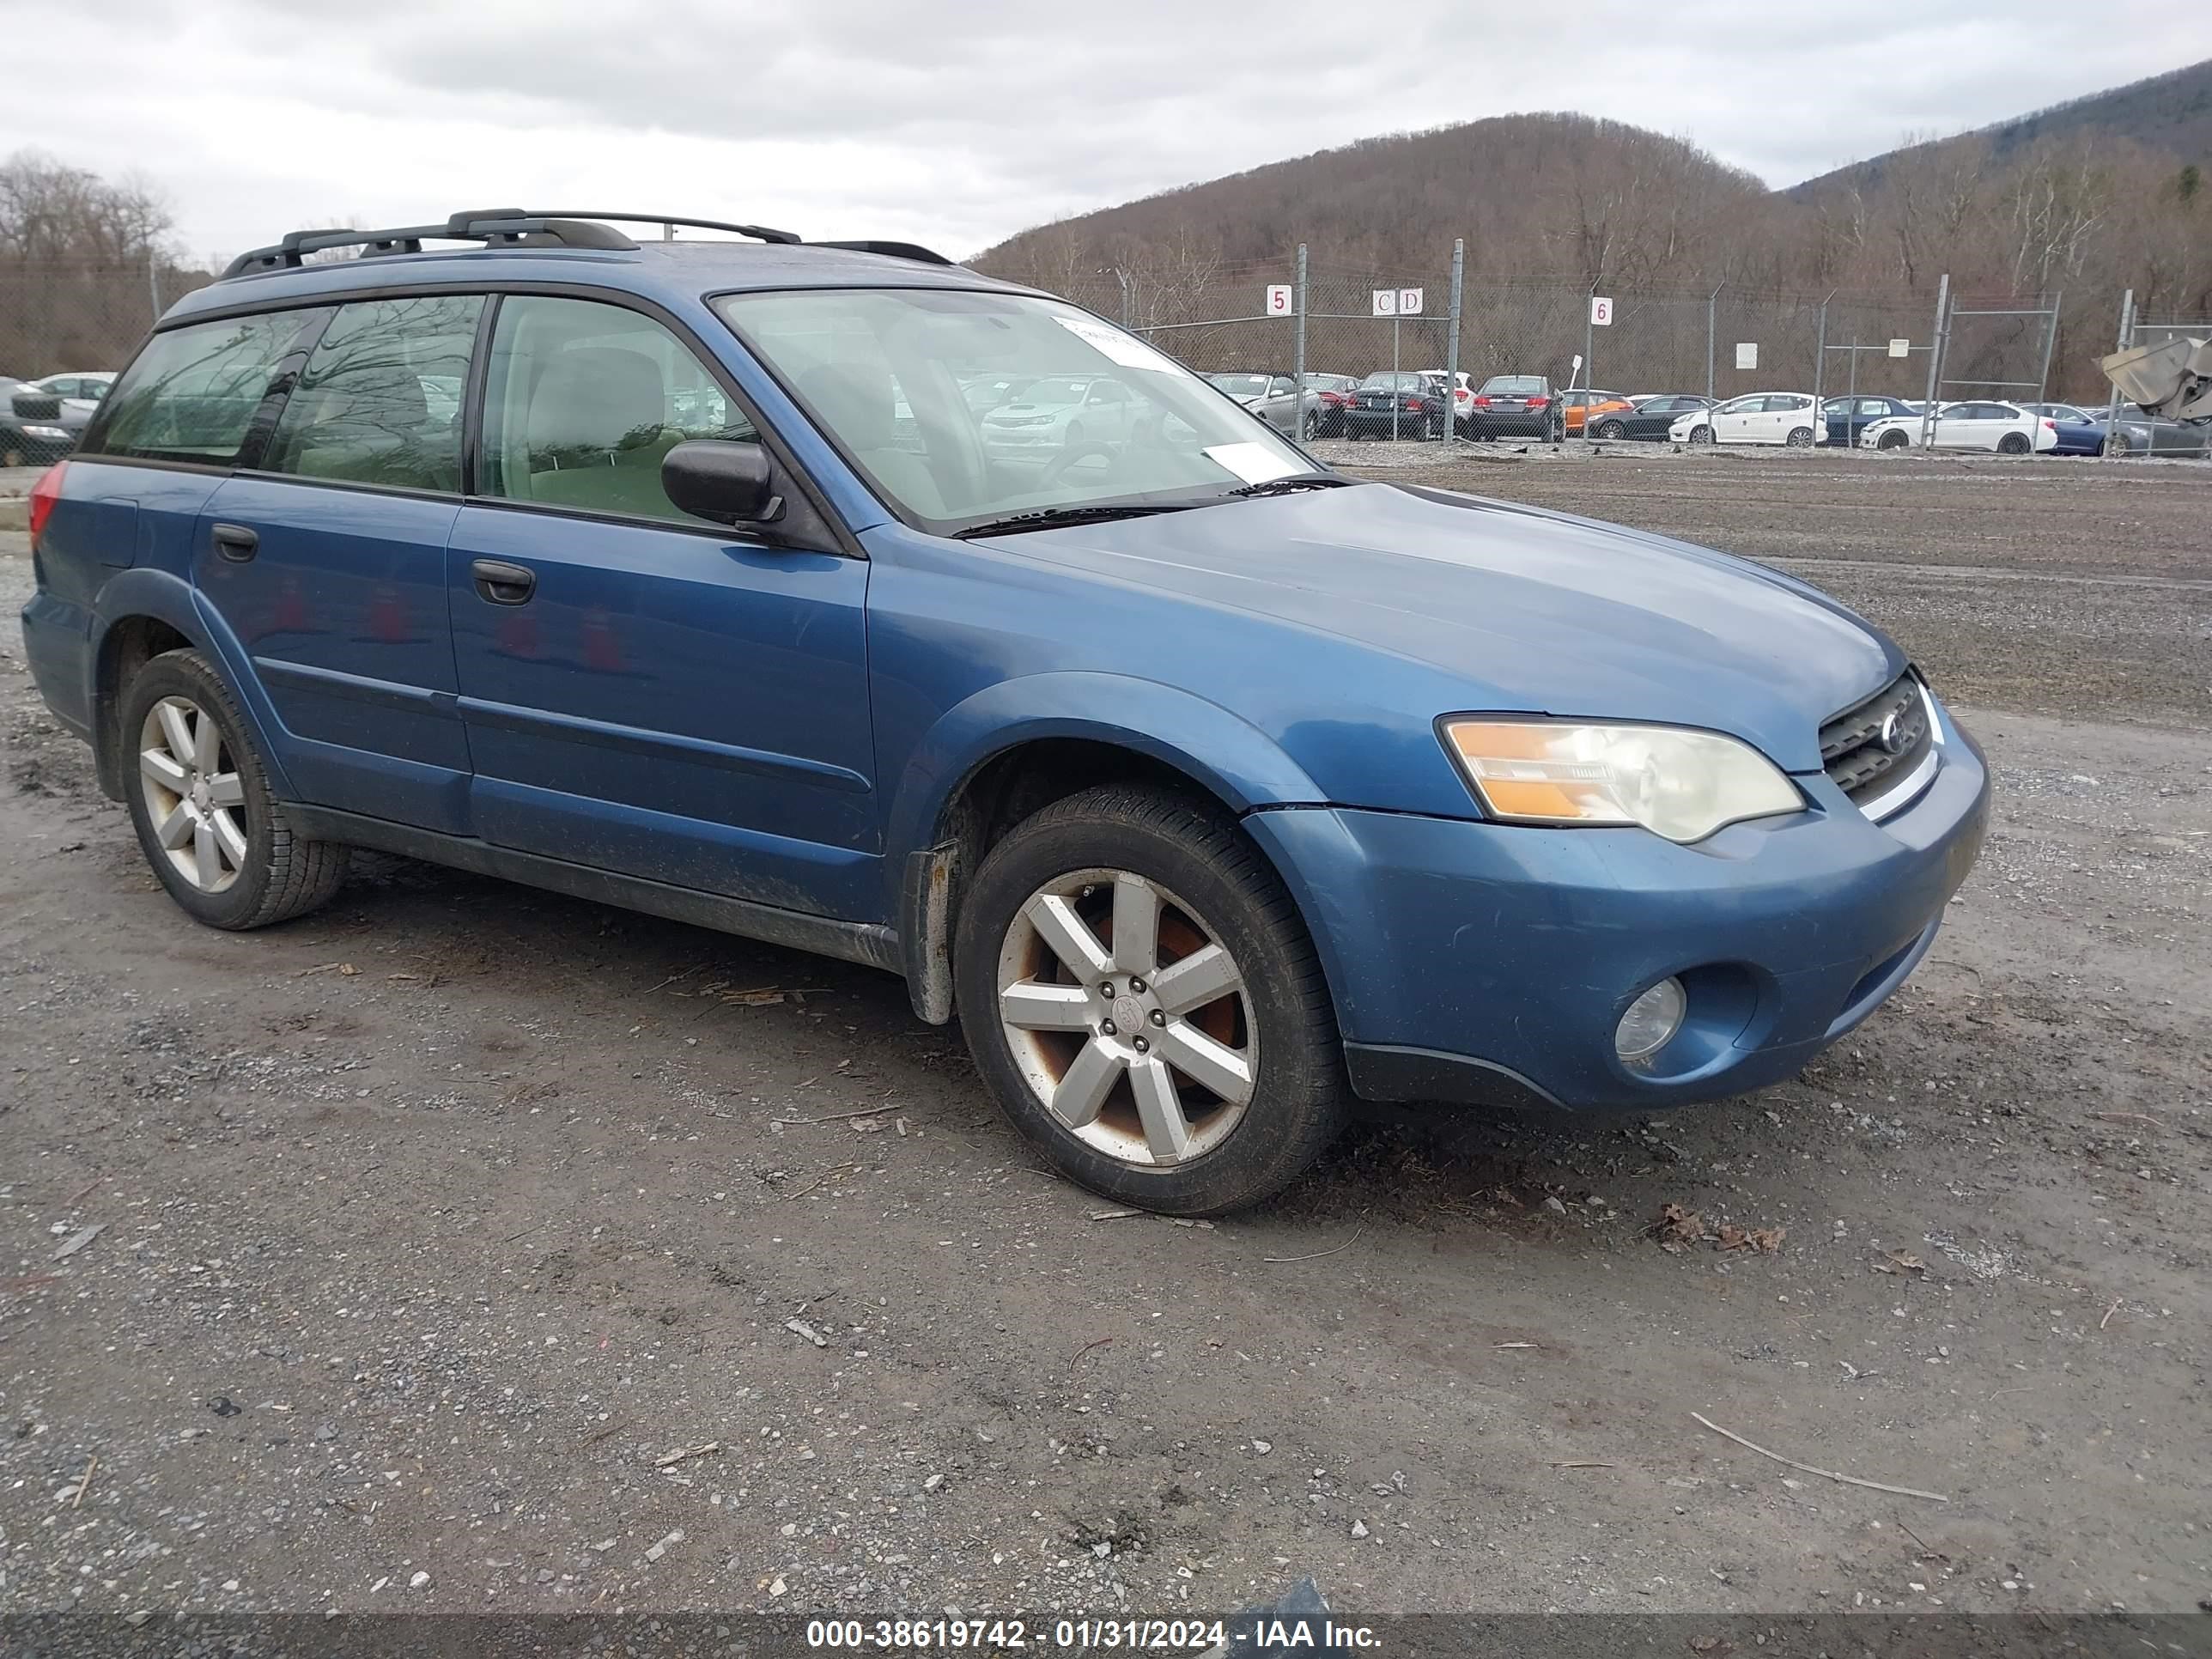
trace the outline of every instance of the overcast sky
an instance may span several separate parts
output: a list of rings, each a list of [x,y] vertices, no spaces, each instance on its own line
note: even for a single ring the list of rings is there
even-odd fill
[[[1780,186],[1894,144],[1907,133],[1956,131],[2212,57],[2212,7],[2196,0],[1927,0],[1894,6],[1696,0],[1588,4],[1184,0],[0,0],[9,95],[0,100],[0,155],[26,147],[160,191],[190,252],[232,253],[303,223],[417,223],[469,206],[678,211],[782,226],[811,236],[900,236],[963,255],[1040,222],[1374,134],[1522,110],[1574,108],[1681,135]]]

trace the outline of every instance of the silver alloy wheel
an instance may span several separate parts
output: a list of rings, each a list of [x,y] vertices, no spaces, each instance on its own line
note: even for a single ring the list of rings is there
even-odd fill
[[[228,890],[238,878],[248,857],[242,781],[214,715],[187,697],[168,696],[149,709],[139,734],[139,772],[149,823],[173,868],[198,891],[213,895]]]
[[[1002,1033],[1021,1075],[1039,1103],[1091,1148],[1132,1166],[1166,1166],[1188,1161],[1219,1146],[1234,1129],[1250,1104],[1260,1060],[1256,1024],[1241,969],[1195,911],[1162,885],[1129,872],[1094,867],[1061,876],[1036,890],[1014,917],[1002,943],[996,975]]]

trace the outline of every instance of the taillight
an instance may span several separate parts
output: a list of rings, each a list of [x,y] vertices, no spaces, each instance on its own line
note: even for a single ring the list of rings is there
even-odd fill
[[[2042,422],[2043,427],[2046,429],[2055,432],[2057,428],[2057,423],[2054,420],[2046,418]]]
[[[1486,395],[1479,395],[1474,398],[1474,401],[1475,407],[1486,408],[1491,407],[1491,398]]]
[[[67,462],[58,462],[49,468],[36,483],[29,496],[28,513],[28,531],[32,552],[38,552],[40,535],[61,493]]]
[[[1407,409],[1413,412],[1423,412],[1427,406],[1421,398],[1416,396],[1408,398],[1406,405]]]
[[[1529,398],[1527,401],[1527,406],[1532,409],[1547,407],[1551,400],[1547,397],[1537,396]]]

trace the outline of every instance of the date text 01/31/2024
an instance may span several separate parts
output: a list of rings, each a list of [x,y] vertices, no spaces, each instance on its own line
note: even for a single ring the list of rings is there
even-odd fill
[[[1379,1645],[1376,1632],[1367,1626],[1299,1618],[1238,1620],[1235,1629],[1224,1620],[1061,1619],[1034,1624],[1024,1619],[943,1620],[811,1620],[805,1627],[807,1646],[820,1650],[878,1650],[966,1649],[985,1652],[1028,1650],[1118,1650],[1188,1653],[1202,1658],[1236,1652],[1269,1654],[1300,1649],[1373,1650]]]

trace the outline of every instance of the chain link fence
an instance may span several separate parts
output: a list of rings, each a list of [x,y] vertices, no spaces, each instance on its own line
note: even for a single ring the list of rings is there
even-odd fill
[[[2102,397],[2102,381],[2087,352],[2060,357],[2058,297],[1950,294],[1948,285],[1925,295],[1771,292],[1726,284],[1704,292],[1640,291],[1472,274],[1455,283],[1451,257],[1386,270],[1334,267],[1300,251],[1275,261],[1139,275],[1109,268],[1043,284],[1127,325],[1200,372],[1362,377],[1382,371],[1460,370],[1474,386],[1492,375],[1543,375],[1557,388],[1729,398],[1759,392],[1809,393],[1822,398],[1880,394],[1917,404],[1982,394],[2032,402],[2045,396]]]

